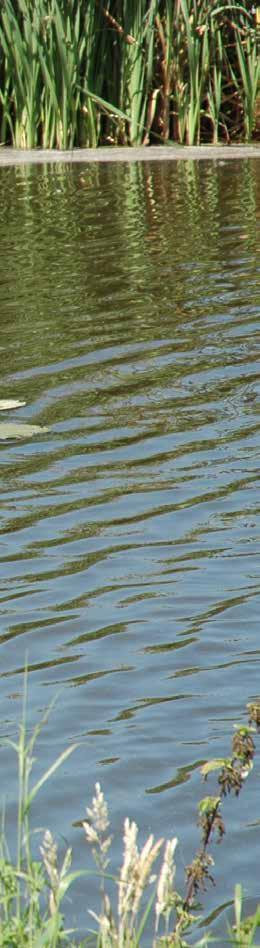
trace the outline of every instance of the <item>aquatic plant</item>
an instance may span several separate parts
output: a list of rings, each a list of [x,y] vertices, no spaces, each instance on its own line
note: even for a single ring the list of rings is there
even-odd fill
[[[191,144],[212,140],[240,138],[250,141],[255,129],[259,97],[259,32],[258,13],[248,0],[210,0],[118,0],[2,0],[0,7],[0,142],[27,148],[38,146],[67,149],[77,145],[95,146],[102,143],[139,145],[157,142],[177,141]]]
[[[242,84],[242,88],[237,75],[233,70],[233,79],[237,89],[238,95],[242,98],[244,116],[245,136],[247,141],[251,140],[255,122],[257,94],[259,94],[260,66],[260,60],[258,51],[250,33],[243,39],[241,35],[240,31],[236,31],[236,41],[237,57]]]

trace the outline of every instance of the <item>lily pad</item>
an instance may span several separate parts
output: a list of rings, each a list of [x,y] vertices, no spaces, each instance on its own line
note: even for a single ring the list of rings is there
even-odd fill
[[[14,423],[10,422],[11,423],[0,423],[0,440],[21,439],[25,439],[30,438],[36,435],[48,432],[49,429],[46,427],[42,427],[35,425]]]
[[[20,407],[24,407],[27,403],[24,401],[15,400],[11,399],[3,399],[5,400],[0,400],[0,411],[15,409]]]

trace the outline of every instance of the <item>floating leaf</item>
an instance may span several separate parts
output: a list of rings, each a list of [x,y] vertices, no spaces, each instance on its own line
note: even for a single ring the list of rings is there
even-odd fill
[[[15,409],[20,407],[24,407],[27,403],[24,401],[15,400],[11,399],[3,399],[5,400],[0,400],[0,411]]]
[[[21,439],[25,439],[33,437],[35,435],[45,433],[48,431],[48,428],[35,425],[15,423],[9,422],[11,423],[0,423],[0,440]]]

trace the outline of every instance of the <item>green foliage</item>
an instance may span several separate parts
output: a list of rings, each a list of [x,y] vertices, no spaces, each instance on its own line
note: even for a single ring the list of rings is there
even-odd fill
[[[259,29],[255,10],[248,0],[224,0],[135,0],[50,0],[0,0],[0,140],[2,144],[10,142],[17,147],[38,147],[70,149],[74,146],[96,146],[103,143],[136,145],[175,140],[187,144],[240,138],[250,141],[255,131],[259,106]]]
[[[36,740],[48,716],[48,711],[30,737],[26,734],[26,692],[25,688],[24,712],[17,742],[7,741],[17,756],[18,769],[17,848],[16,860],[12,861],[8,849],[4,821],[0,838],[0,948],[57,948],[63,944],[71,948],[87,948],[88,944],[100,948],[139,948],[154,927],[153,948],[201,948],[220,942],[208,933],[195,942],[198,925],[202,920],[197,914],[196,897],[213,879],[212,874],[213,860],[208,848],[215,831],[221,838],[225,830],[220,810],[226,791],[223,775],[229,774],[229,791],[238,794],[237,781],[230,778],[232,771],[243,773],[245,765],[249,773],[255,750],[251,727],[236,727],[231,757],[210,762],[201,769],[204,779],[218,770],[219,793],[202,798],[198,808],[201,844],[190,865],[186,867],[186,887],[183,895],[175,887],[175,854],[177,838],[166,841],[162,855],[163,840],[154,841],[153,834],[139,849],[137,824],[125,819],[122,864],[117,879],[108,873],[112,840],[107,804],[99,784],[96,784],[92,805],[86,809],[86,818],[82,822],[86,840],[91,847],[100,880],[101,914],[90,912],[97,928],[78,945],[75,932],[64,928],[63,902],[71,886],[79,877],[88,876],[90,871],[71,871],[72,853],[69,847],[60,862],[57,845],[50,831],[45,831],[40,847],[41,859],[37,860],[32,856],[30,818],[31,808],[42,788],[77,746],[71,747],[63,752],[35,783],[31,782]],[[260,925],[260,905],[253,915],[243,917],[243,898],[241,886],[236,884],[234,902],[234,926],[230,927],[225,943],[242,948],[253,948],[255,934]],[[117,909],[112,908],[106,889],[107,879],[115,883]],[[259,727],[260,709],[259,702],[249,709],[250,718]],[[162,861],[157,871],[158,857]]]
[[[232,929],[229,926],[229,938],[230,944],[239,948],[253,948],[254,944],[254,938],[255,934],[260,927],[260,904],[256,909],[255,913],[253,915],[242,918],[243,904],[243,893],[241,884],[237,884],[235,887],[234,898],[234,909],[235,923]]]
[[[42,847],[42,861],[33,859],[31,844],[30,813],[32,804],[42,787],[74,750],[76,745],[70,747],[59,755],[52,765],[42,775],[35,784],[31,785],[31,773],[34,761],[34,749],[37,738],[48,717],[48,712],[33,732],[32,737],[27,737],[26,724],[26,687],[25,693],[23,719],[19,729],[18,742],[6,741],[17,756],[18,771],[17,846],[16,861],[12,862],[9,853],[4,824],[0,840],[0,948],[39,948],[43,946],[54,948],[67,940],[60,909],[62,900],[69,886],[80,873],[69,873],[71,854],[68,849],[60,869],[58,868],[57,849],[50,834],[45,834]],[[47,876],[51,887],[47,886]]]

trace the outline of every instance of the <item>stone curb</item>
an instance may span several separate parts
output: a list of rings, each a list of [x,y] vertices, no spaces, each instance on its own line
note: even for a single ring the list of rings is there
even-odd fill
[[[74,149],[70,151],[46,150],[37,149],[31,150],[18,150],[6,147],[0,147],[0,167],[28,164],[87,163],[131,162],[136,161],[146,162],[153,161],[204,160],[224,161],[246,159],[251,158],[255,159],[260,158],[260,144],[247,145],[215,146],[211,145],[191,146],[177,146],[179,145],[140,147],[135,148],[123,147],[102,147],[95,149]]]

